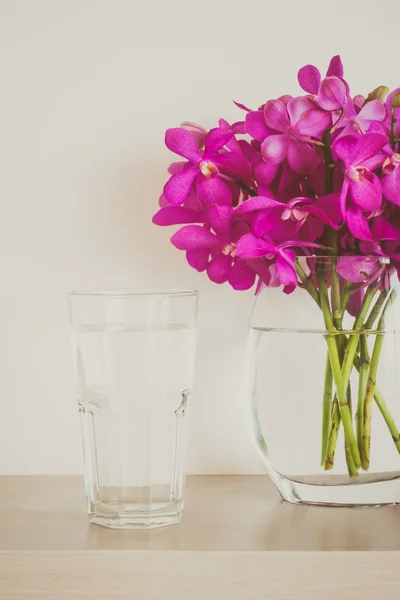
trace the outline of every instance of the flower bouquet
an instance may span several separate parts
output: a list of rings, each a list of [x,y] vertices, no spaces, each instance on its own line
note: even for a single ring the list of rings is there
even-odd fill
[[[400,88],[391,92],[384,86],[379,86],[366,96],[351,94],[339,56],[334,56],[323,78],[315,66],[307,65],[298,71],[298,81],[305,94],[295,97],[284,95],[268,101],[254,111],[236,102],[245,118],[232,124],[221,118],[217,127],[208,131],[195,124],[187,122],[166,132],[165,141],[167,148],[184,159],[169,166],[170,177],[165,186],[153,222],[159,226],[182,225],[171,238],[172,245],[185,252],[189,265],[219,284],[227,282],[237,291],[254,287],[257,295],[263,288],[281,286],[286,295],[301,287],[318,309],[323,325],[327,357],[321,393],[322,415],[321,469],[329,471],[334,467],[339,432],[343,431],[345,460],[350,481],[370,467],[371,417],[374,402],[382,415],[395,449],[400,453],[400,435],[385,398],[378,386],[378,373],[384,337],[387,312],[395,298],[400,265]],[[259,441],[260,450],[264,449],[265,441]]]

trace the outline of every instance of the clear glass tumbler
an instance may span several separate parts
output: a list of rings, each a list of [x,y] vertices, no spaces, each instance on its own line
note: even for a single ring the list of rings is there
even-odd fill
[[[194,369],[197,292],[173,290],[115,290],[109,291],[80,291],[71,293],[69,299],[77,394],[81,418],[86,488],[90,522],[113,528],[147,528],[180,522],[183,505],[185,428],[187,405],[191,391]]]

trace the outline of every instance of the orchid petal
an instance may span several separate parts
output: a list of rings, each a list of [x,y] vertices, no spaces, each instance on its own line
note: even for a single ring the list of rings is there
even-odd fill
[[[158,211],[153,217],[152,222],[157,225],[162,226],[191,223],[200,223],[204,221],[204,217],[201,213],[179,206],[165,206]]]
[[[186,253],[187,262],[188,262],[190,266],[199,272],[204,272],[206,269],[208,264],[209,258],[210,253],[208,248],[204,248],[200,249],[196,249],[188,250]]]
[[[198,173],[197,167],[191,167],[191,168],[171,176],[167,183],[165,184],[163,193],[165,197],[171,205],[181,205],[188,196],[192,185]]]
[[[302,208],[310,214],[316,217],[336,230],[342,221],[342,217],[340,207],[340,195],[335,192],[318,198],[310,204],[305,204]]]
[[[380,271],[381,263],[380,259],[378,257],[358,256],[348,256],[344,255],[338,259],[336,269],[338,273],[344,280],[356,283],[364,283],[368,281]]]
[[[266,103],[264,110],[265,119],[267,126],[276,131],[284,133],[288,131],[290,127],[290,122],[285,104],[279,100],[271,100]]]
[[[395,240],[400,241],[400,231],[397,229],[388,221],[381,215],[373,219],[371,226],[371,231],[373,236],[377,241],[386,240]]]
[[[281,164],[277,163],[269,162],[267,163],[262,160],[260,160],[253,165],[253,175],[259,186],[267,186],[273,182],[277,174]]]
[[[222,171],[232,176],[236,179],[246,180],[247,178],[251,176],[251,167],[249,162],[240,152],[222,152],[219,154],[214,156],[213,163]]]
[[[349,186],[349,182],[348,178],[345,178],[343,182],[341,191],[340,196],[340,210],[342,218],[344,219],[346,214],[347,204],[347,199]]]
[[[298,75],[298,80],[299,84],[303,90],[311,94],[317,95],[318,93],[321,77],[319,70],[315,66],[311,65],[306,65],[299,70]]]
[[[296,172],[303,175],[311,173],[316,167],[319,160],[316,151],[306,143],[293,138],[291,138],[289,142],[287,153],[288,162],[291,168]]]
[[[256,196],[247,200],[240,205],[235,209],[235,212],[241,214],[250,212],[278,207],[282,209],[286,207],[284,204],[272,198],[267,197],[263,196]]]
[[[362,108],[358,115],[359,120],[363,120],[384,121],[386,114],[386,109],[384,103],[377,99],[366,103]]]
[[[363,213],[358,207],[350,206],[346,213],[346,222],[351,233],[355,237],[360,240],[373,241],[373,237],[371,232],[366,218]]]
[[[238,108],[247,112],[251,112],[249,111],[253,110],[247,107],[243,104],[236,101],[233,101],[234,103]]]
[[[171,151],[185,158],[193,163],[197,163],[201,158],[197,145],[191,133],[187,130],[181,127],[179,128],[172,128],[167,130],[165,136],[165,144]]]
[[[205,139],[205,145],[204,158],[206,159],[212,157],[215,153],[223,148],[229,141],[233,137],[233,132],[228,130],[228,131],[219,128],[215,128],[210,130]]]
[[[349,181],[350,198],[356,206],[362,210],[371,212],[380,207],[382,200],[382,187],[379,178],[373,173],[366,171],[359,181]]]
[[[220,284],[225,283],[228,279],[230,272],[232,264],[232,256],[226,255],[219,253],[208,263],[207,270],[207,274],[211,281]]]
[[[248,267],[246,265],[242,260],[236,260],[233,265],[230,271],[228,280],[233,289],[238,290],[246,290],[251,288],[254,284],[256,276],[256,273]]]
[[[371,132],[363,135],[359,134],[354,134],[338,137],[333,144],[333,152],[334,156],[340,159],[346,167],[362,165],[364,161],[376,155],[383,147],[387,142],[387,137],[379,133]]]
[[[271,252],[275,252],[274,247],[269,243],[263,240],[258,238],[251,233],[247,233],[238,242],[236,249],[236,256],[240,258],[258,258],[263,256]]]
[[[331,111],[339,109],[345,105],[347,98],[347,88],[343,80],[337,77],[332,76],[330,77],[326,77],[321,83],[318,99],[319,105],[325,110]]]
[[[227,184],[219,177],[207,178],[202,175],[198,176],[196,190],[200,203],[205,207],[206,207],[212,204],[222,204],[227,205],[231,204],[232,197],[231,192]]]
[[[291,239],[297,236],[299,224],[289,219],[282,219],[282,209],[283,208],[260,212],[255,218],[252,227],[253,233],[258,237],[264,237],[268,235],[273,239],[274,243],[280,243],[284,240]]]
[[[382,178],[382,182],[383,194],[388,201],[399,206],[400,206],[400,164],[398,164],[394,170],[390,174],[386,175]]]
[[[336,56],[333,56],[330,62],[328,67],[327,74],[325,74],[329,77],[330,76],[343,77],[343,65],[341,59],[339,55],[334,55]]]
[[[360,312],[362,307],[362,303],[365,295],[363,286],[362,288],[356,290],[355,292],[351,293],[347,306],[347,311],[351,316],[356,317],[358,316]]]
[[[187,162],[188,161],[177,161],[172,163],[171,163],[169,167],[168,168],[168,173],[171,175],[182,172],[182,171],[186,170]]]
[[[234,209],[230,206],[226,205],[222,205],[212,204],[207,210],[207,218],[208,222],[213,229],[217,235],[223,238],[228,238],[231,226]]]
[[[265,121],[264,112],[260,110],[247,113],[245,120],[245,125],[247,133],[253,138],[259,141],[263,141],[267,136],[271,134],[271,129],[267,126]]]
[[[281,251],[277,254],[276,263],[277,268],[279,276],[281,283],[284,287],[284,292],[288,294],[292,293],[298,284],[298,280],[296,270],[294,266],[294,261],[296,257],[296,252],[292,250],[284,250],[286,251]]]
[[[274,164],[280,164],[286,158],[288,149],[289,141],[289,134],[283,134],[271,135],[264,140],[261,146],[261,154],[263,158],[266,162],[271,162]]]
[[[299,134],[303,136],[320,138],[326,130],[330,128],[332,124],[332,119],[331,114],[323,110],[315,107],[304,112],[299,120],[295,125],[295,129]]]
[[[352,100],[353,105],[356,113],[356,110],[358,113],[361,112],[364,102],[365,99],[363,95],[360,94],[355,96],[354,97]]]
[[[205,138],[207,133],[207,130],[201,126],[195,123],[191,122],[185,122],[181,124],[181,128],[188,130],[191,134],[195,142],[198,149],[200,150],[204,145]]]
[[[291,99],[287,106],[287,110],[291,123],[294,124],[303,118],[303,115],[312,109],[316,109],[315,103],[311,101],[308,97],[303,96],[299,96]]]
[[[171,239],[172,244],[177,248],[181,250],[208,249],[214,247],[218,242],[218,238],[206,228],[196,225],[186,225],[176,232]]]

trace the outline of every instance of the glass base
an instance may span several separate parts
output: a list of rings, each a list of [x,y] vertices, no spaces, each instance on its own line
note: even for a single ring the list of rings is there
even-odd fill
[[[95,524],[114,529],[149,529],[176,524],[180,522],[182,514],[182,504],[178,502],[173,502],[161,508],[156,508],[149,509],[148,507],[132,506],[125,504],[113,504],[98,502],[89,502],[89,521]]]
[[[307,477],[302,478],[290,479],[275,472],[269,473],[278,491],[284,500],[291,503],[324,506],[353,508],[360,507],[375,507],[395,505],[400,504],[400,473],[369,474],[361,475],[356,479],[350,480],[347,476],[331,475],[312,476],[313,483],[309,482]]]

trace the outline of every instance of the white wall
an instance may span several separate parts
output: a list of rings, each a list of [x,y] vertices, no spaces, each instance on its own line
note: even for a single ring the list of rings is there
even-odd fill
[[[237,99],[254,108],[270,97],[296,92],[296,72],[301,65],[314,61],[324,69],[331,55],[341,52],[353,91],[367,92],[378,84],[399,85],[399,0],[336,0],[333,4],[322,0],[249,1],[187,0],[0,0],[0,199],[2,207],[0,225],[1,297],[0,374],[1,382],[0,473],[69,473],[82,471],[79,426],[73,391],[65,293],[73,289],[94,287],[166,286],[197,287],[201,292],[196,400],[192,408],[192,427],[188,467],[190,472],[254,472],[262,470],[242,427],[240,372],[248,318],[253,300],[251,292],[241,293],[211,284],[205,276],[188,269],[184,256],[167,243],[171,231],[157,229],[150,223],[171,157],[163,145],[164,129],[189,119],[212,127],[219,115],[233,121],[241,115],[230,100]]]

